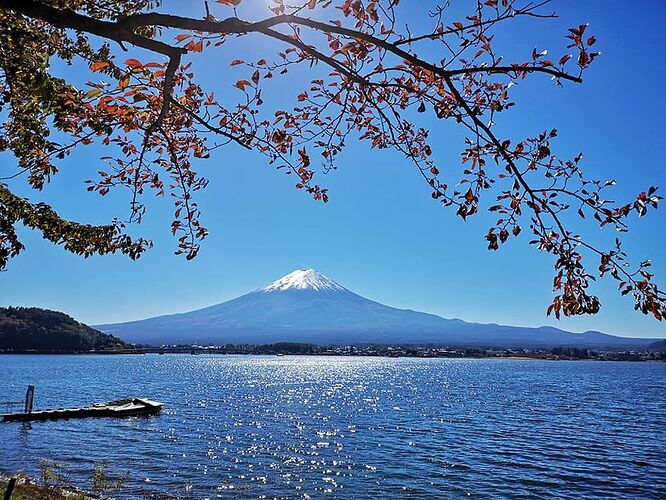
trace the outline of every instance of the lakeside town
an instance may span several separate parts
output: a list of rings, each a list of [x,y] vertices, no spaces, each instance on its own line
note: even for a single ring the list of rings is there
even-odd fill
[[[281,342],[280,343],[260,345],[248,344],[202,345],[173,345],[151,346],[132,345],[121,349],[85,350],[68,351],[36,350],[19,351],[15,350],[0,350],[0,354],[98,354],[102,355],[119,354],[187,354],[196,355],[205,354],[228,355],[270,355],[285,356],[290,355],[390,357],[435,358],[496,358],[519,359],[558,360],[635,361],[666,361],[666,352],[650,350],[595,350],[572,347],[534,348],[495,348],[455,347],[424,345],[369,345],[321,346],[307,343]]]

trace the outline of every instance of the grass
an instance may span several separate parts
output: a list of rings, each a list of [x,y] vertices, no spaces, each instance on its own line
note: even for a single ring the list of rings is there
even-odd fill
[[[70,484],[64,467],[56,461],[39,460],[40,476],[37,481],[22,473],[16,474],[17,482],[10,500],[84,500],[100,498],[98,495],[124,488],[129,473],[119,475],[112,475],[108,461],[97,461],[93,463],[93,471],[91,480],[92,488],[92,493],[88,494]],[[0,475],[0,498],[4,496],[11,476]]]
[[[19,475],[11,500],[87,500],[91,498],[83,493],[57,487],[49,487],[36,484],[32,482],[25,476]],[[0,478],[0,497],[4,495],[8,484],[8,478]]]

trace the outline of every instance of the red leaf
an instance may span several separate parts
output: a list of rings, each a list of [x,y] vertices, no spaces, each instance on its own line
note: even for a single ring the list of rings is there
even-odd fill
[[[109,66],[109,62],[105,61],[97,61],[99,62],[95,62],[90,65],[90,70],[94,72]]]
[[[246,86],[250,86],[251,84],[252,83],[247,80],[240,80],[236,82],[235,86],[240,89],[244,91],[245,87]]]
[[[571,55],[565,55],[560,59],[559,64],[562,65],[566,63],[571,57]]]

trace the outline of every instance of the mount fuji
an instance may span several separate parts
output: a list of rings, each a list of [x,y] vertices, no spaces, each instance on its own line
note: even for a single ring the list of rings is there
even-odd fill
[[[390,307],[359,296],[312,268],[293,272],[262,288],[232,300],[194,311],[117,324],[97,325],[96,328],[131,342],[156,345],[171,344],[212,344],[219,345],[231,343],[263,344],[287,341],[312,343],[323,345],[374,344],[431,344],[455,346],[514,347],[569,346],[592,348],[637,348],[645,346],[659,339],[625,338],[595,332],[573,333],[550,327],[532,328],[470,323],[457,319],[446,319],[432,314]]]

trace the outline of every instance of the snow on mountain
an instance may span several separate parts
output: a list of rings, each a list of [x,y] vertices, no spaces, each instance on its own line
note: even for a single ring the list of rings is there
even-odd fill
[[[378,344],[427,344],[457,346],[515,347],[573,346],[593,348],[627,346],[632,347],[646,345],[657,340],[624,338],[593,332],[577,334],[550,327],[532,328],[470,323],[416,311],[394,308],[362,297],[346,289],[331,279],[312,269],[294,271],[262,288],[226,302],[189,312],[118,324],[98,325],[97,328],[130,342],[158,345],[165,344],[216,344],[237,343],[264,344],[284,341],[317,343],[321,345]]]
[[[347,290],[333,280],[313,269],[305,269],[301,270],[296,270],[260,289],[259,292],[271,292],[293,290],[311,290],[319,292],[328,291],[341,291],[346,292]]]

